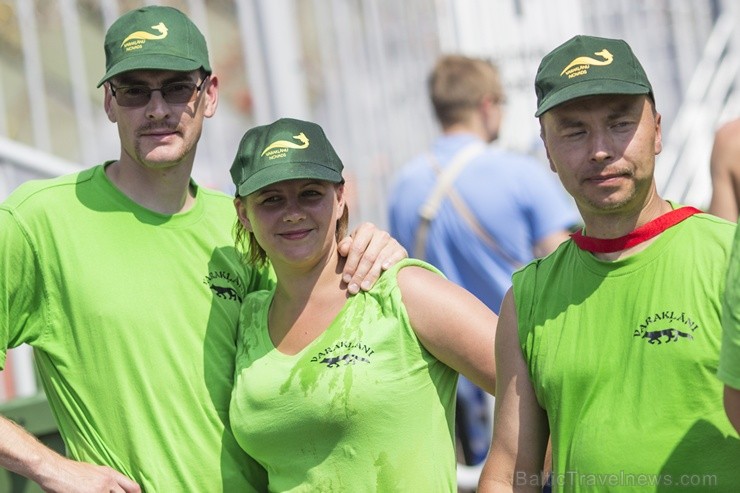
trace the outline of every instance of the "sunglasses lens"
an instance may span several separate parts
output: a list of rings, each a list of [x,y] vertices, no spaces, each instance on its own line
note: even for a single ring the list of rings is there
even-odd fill
[[[178,104],[187,103],[192,100],[197,88],[196,84],[185,82],[180,83],[175,83],[162,87],[161,92],[166,102],[173,104]]]
[[[115,95],[118,105],[130,107],[143,106],[147,104],[151,96],[151,92],[147,86],[129,86],[127,87],[123,87],[116,89]]]
[[[191,82],[177,82],[153,89],[143,85],[139,86],[127,86],[114,88],[114,96],[120,106],[129,107],[138,107],[145,106],[150,101],[153,91],[159,91],[167,104],[182,104],[190,102],[194,99],[194,95],[201,87]]]

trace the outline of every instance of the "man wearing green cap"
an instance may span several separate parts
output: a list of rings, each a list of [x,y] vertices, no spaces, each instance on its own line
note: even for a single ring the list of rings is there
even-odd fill
[[[548,434],[552,436],[554,491],[650,491],[692,487],[697,491],[736,491],[740,482],[740,440],[722,410],[722,385],[716,377],[721,337],[720,303],[735,224],[659,197],[654,177],[655,156],[661,151],[661,115],[656,111],[653,90],[641,65],[625,41],[578,35],[543,57],[535,81],[542,137],[551,167],[578,205],[585,227],[549,256],[532,262],[513,275],[513,285],[503,300],[496,342],[497,402],[492,449],[481,476],[479,491],[538,491],[542,486],[541,470]]]
[[[117,125],[121,143],[120,158],[67,177],[23,184],[0,207],[0,369],[5,364],[6,348],[26,343],[34,347],[39,373],[72,461],[53,453],[15,424],[0,418],[0,465],[38,482],[45,491],[247,492],[263,489],[246,478],[259,476],[260,470],[238,447],[231,432],[227,416],[234,371],[236,328],[241,301],[249,292],[273,284],[269,270],[244,267],[236,253],[230,233],[235,217],[231,197],[196,185],[190,176],[204,120],[216,113],[219,80],[212,72],[203,35],[181,11],[166,7],[146,7],[124,14],[110,28],[105,38],[106,73],[98,84],[105,86],[104,106],[109,119]],[[354,272],[347,289],[355,293],[365,274],[370,285],[383,269],[406,254],[386,233],[364,226],[351,250],[367,254],[348,257],[345,272]]]

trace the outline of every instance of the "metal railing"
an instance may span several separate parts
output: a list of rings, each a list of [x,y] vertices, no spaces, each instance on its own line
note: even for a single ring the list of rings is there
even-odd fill
[[[687,204],[704,207],[708,204],[712,188],[709,170],[709,161],[714,133],[718,123],[731,116],[739,116],[737,83],[740,75],[740,54],[735,43],[737,20],[735,13],[727,10],[718,19],[706,43],[700,60],[695,69],[682,104],[669,133],[663,138],[667,144],[657,163],[656,176],[663,196]]]

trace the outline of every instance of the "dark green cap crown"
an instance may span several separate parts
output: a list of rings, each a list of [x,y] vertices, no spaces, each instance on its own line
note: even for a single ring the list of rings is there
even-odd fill
[[[605,94],[646,94],[653,98],[652,87],[643,68],[628,44],[622,40],[579,35],[572,38],[556,48],[544,57],[539,66],[535,81],[535,87],[537,98],[537,110],[534,116],[538,117],[555,106],[580,97]]]
[[[149,6],[127,12],[113,23],[106,34],[105,41],[106,73],[100,81],[98,87],[111,78],[127,71],[144,69],[167,70],[186,72],[202,69],[211,74],[206,41],[202,34],[191,20],[183,13],[175,8],[159,6]]]
[[[236,187],[238,196],[246,196],[266,186],[282,181],[296,179],[314,179],[336,183],[343,182],[342,173],[343,165],[321,127],[315,123],[289,118],[282,118],[268,125],[255,127],[246,132],[239,145],[236,156],[230,170],[231,176]]]

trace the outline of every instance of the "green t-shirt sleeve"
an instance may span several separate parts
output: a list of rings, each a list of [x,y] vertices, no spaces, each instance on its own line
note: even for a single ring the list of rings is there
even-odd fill
[[[258,291],[265,290],[270,290],[276,285],[276,276],[269,262],[267,264],[261,267],[256,267],[252,265],[247,265],[249,280],[249,284],[247,294]]]
[[[723,301],[722,325],[723,329],[722,343],[718,373],[718,377],[726,384],[733,388],[740,389],[740,227],[736,233],[727,276],[726,285]]]
[[[42,314],[43,284],[37,260],[29,237],[10,210],[0,207],[0,369],[4,368],[7,349],[26,343],[32,343],[40,337],[43,329]]]

